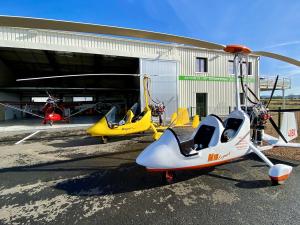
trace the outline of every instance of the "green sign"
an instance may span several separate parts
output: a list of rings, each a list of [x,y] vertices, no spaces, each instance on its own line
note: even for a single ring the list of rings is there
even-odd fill
[[[179,80],[199,81],[206,81],[229,82],[233,82],[235,81],[235,77],[233,76],[219,77],[221,76],[206,76],[200,75],[202,76],[197,75],[193,76],[189,75],[179,75]],[[255,78],[253,77],[254,78],[250,77],[252,78],[244,78],[244,81],[247,81],[252,83],[255,82]]]

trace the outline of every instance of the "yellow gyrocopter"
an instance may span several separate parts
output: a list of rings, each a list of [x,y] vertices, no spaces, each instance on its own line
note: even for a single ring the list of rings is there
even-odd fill
[[[92,126],[87,129],[88,134],[92,136],[101,136],[103,143],[107,143],[107,137],[114,136],[121,136],[131,134],[140,133],[146,131],[150,129],[154,132],[153,139],[156,140],[162,135],[162,132],[158,132],[152,120],[152,113],[149,105],[147,89],[147,83],[149,78],[146,76],[144,76],[143,81],[144,91],[145,107],[143,111],[139,115],[135,115],[135,111],[134,108],[137,108],[137,105],[129,110],[123,120],[116,122],[116,115],[117,109],[115,106],[102,118],[96,123]]]
[[[139,114],[137,114],[138,108],[138,103],[136,103],[128,110],[126,114],[122,120],[117,121],[117,107],[115,106],[112,107],[107,114],[96,123],[87,129],[87,133],[93,136],[97,137],[101,137],[103,143],[107,143],[108,137],[115,136],[122,136],[126,135],[139,133],[144,132],[150,129],[154,132],[153,136],[152,136],[154,140],[159,139],[162,134],[164,130],[171,126],[176,127],[186,126],[190,122],[189,119],[188,112],[186,108],[179,108],[177,112],[173,113],[172,117],[171,122],[168,126],[163,126],[152,121],[153,112],[149,104],[149,100],[150,94],[148,88],[148,83],[150,78],[146,75],[144,75],[143,80],[144,95],[145,107],[143,111]],[[197,127],[200,121],[198,116],[196,115],[192,123],[192,127],[195,128]]]

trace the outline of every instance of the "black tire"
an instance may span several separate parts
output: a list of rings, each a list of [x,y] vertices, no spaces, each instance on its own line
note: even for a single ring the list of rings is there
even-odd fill
[[[272,186],[277,186],[281,184],[278,182],[278,181],[271,179],[271,182]]]

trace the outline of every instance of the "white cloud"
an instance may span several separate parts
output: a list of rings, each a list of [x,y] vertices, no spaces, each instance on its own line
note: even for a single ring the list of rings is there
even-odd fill
[[[292,41],[284,42],[268,46],[264,47],[267,48],[276,48],[286,46],[295,45],[299,45],[300,43],[300,41],[296,40],[298,41]]]

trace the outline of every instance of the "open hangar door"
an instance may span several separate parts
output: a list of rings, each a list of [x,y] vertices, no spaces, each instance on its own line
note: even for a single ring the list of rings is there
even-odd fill
[[[178,105],[178,95],[177,97],[178,89],[177,82],[178,78],[177,73],[177,62],[169,60],[144,59],[143,59],[140,59],[140,68],[141,74],[145,74],[149,76],[151,80],[150,84],[150,90],[149,90],[151,97],[149,100],[150,105],[155,103],[152,101],[159,102],[163,102],[166,107],[166,111],[165,115],[167,120],[170,120],[173,113],[177,111]],[[143,79],[141,76],[140,81],[140,89],[141,103],[142,109],[145,105],[144,100],[143,95],[144,97],[143,90]]]
[[[122,75],[123,74],[135,74],[139,73],[139,58],[127,57],[69,52],[14,48],[6,48],[2,47],[0,50],[0,102],[12,103],[19,102],[18,107],[24,108],[26,104],[32,104],[32,97],[46,97],[46,91],[72,105],[75,98],[78,100],[83,99],[83,101],[75,104],[83,105],[99,102],[105,102],[112,105],[119,104],[123,112],[135,102],[139,100],[139,95],[140,85],[138,77]],[[17,79],[40,77],[48,77],[66,75],[75,75],[77,74],[120,74],[118,75],[94,76],[74,77],[16,82]],[[8,109],[1,108],[0,119],[14,119],[17,117],[9,115],[5,116],[4,109],[7,115]],[[37,107],[42,107],[43,103],[36,103]],[[81,98],[79,97],[91,97],[93,98]]]

